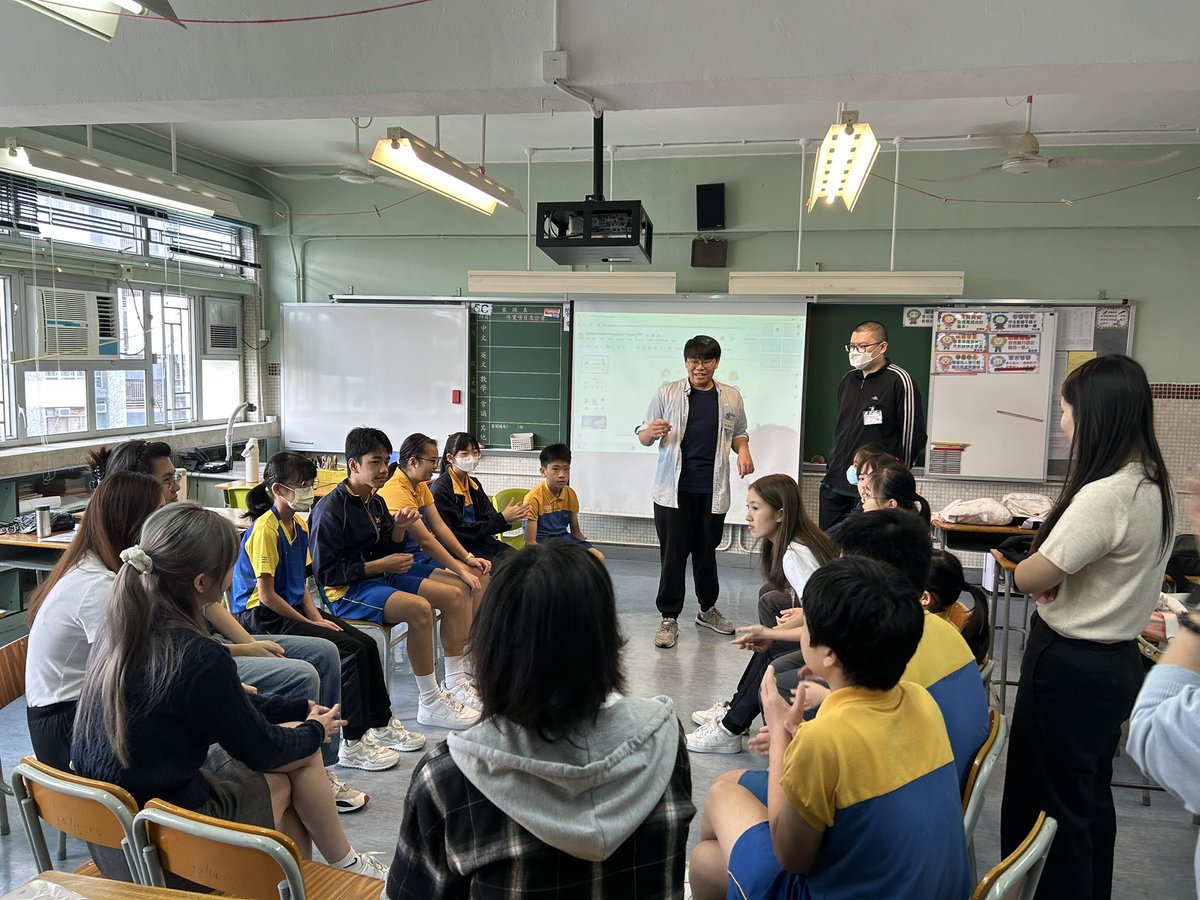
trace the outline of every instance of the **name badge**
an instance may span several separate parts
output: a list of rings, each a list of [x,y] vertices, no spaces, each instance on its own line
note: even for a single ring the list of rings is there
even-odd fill
[[[863,422],[864,426],[881,425],[883,421],[883,417],[882,410],[877,408],[872,408],[863,411]]]

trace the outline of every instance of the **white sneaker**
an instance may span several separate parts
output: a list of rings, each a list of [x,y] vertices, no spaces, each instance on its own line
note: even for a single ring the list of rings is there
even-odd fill
[[[734,735],[725,730],[718,721],[713,720],[703,724],[687,737],[686,744],[690,751],[700,753],[711,753],[734,754],[742,752],[742,735]]]
[[[380,880],[386,880],[390,867],[379,861],[373,853],[365,853],[359,852],[354,862],[347,866],[341,868],[341,871],[351,872],[357,874]]]
[[[340,742],[338,764],[345,767],[356,768],[372,771],[381,771],[395,767],[400,761],[400,755],[394,750],[377,744],[370,739],[368,734],[360,740],[351,740],[343,737]]]
[[[692,721],[699,726],[715,719],[719,720],[723,718],[729,707],[728,701],[717,701],[714,705],[706,709],[694,711],[691,715]]]
[[[437,694],[428,705],[424,699],[419,700],[417,719],[419,724],[456,730],[466,729],[476,724],[480,717],[479,711],[465,706],[439,686]]]
[[[466,679],[462,679],[452,687],[443,684],[443,690],[451,697],[469,709],[481,711],[483,706],[481,698],[474,683]]]
[[[352,788],[334,774],[333,770],[326,770],[332,790],[336,808],[339,814],[355,812],[366,807],[370,797],[364,792]]]
[[[369,729],[367,735],[372,742],[384,748],[390,748],[395,751],[409,752],[421,749],[426,745],[427,740],[425,735],[406,729],[397,717],[392,716],[387,726]]]

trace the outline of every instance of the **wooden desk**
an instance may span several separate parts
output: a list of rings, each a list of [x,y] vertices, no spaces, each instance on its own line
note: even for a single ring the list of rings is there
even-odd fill
[[[246,489],[256,487],[260,482],[250,482],[243,480],[232,481],[219,483],[214,486],[215,490],[226,491],[237,489]],[[314,493],[315,497],[320,498],[333,491],[340,482],[329,482],[325,483],[319,483],[314,485]]]
[[[24,549],[63,550],[70,542],[59,540],[55,541],[39,539],[35,534],[0,534],[0,546],[9,546]]]
[[[990,595],[991,609],[991,632],[989,638],[989,655],[994,656],[998,614],[997,600],[999,592],[999,583],[1003,581],[1004,619],[1002,644],[1000,654],[999,709],[1002,715],[1005,711],[1006,691],[1009,684],[1007,677],[1009,638],[1011,631],[1011,598],[1014,575],[1017,565],[1009,560],[998,549],[991,549],[989,553],[996,563],[997,569]]]
[[[994,526],[952,523],[935,518],[931,521],[934,543],[944,549],[950,550],[954,549],[987,552],[1009,537],[1021,535],[1028,536],[1036,534],[1036,530],[1024,528],[1012,525]]]
[[[35,887],[48,884],[58,885],[91,900],[157,900],[196,900],[198,894],[165,888],[149,887],[101,878],[57,871],[47,871],[37,875],[21,887]]]

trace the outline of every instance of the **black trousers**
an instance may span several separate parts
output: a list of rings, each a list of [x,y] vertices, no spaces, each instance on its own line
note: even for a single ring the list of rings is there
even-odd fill
[[[27,719],[32,746],[38,760],[61,771],[70,772],[70,751],[74,722],[78,701],[71,700],[40,707],[27,707]]]
[[[376,643],[371,637],[352,625],[322,610],[320,615],[342,627],[340,632],[320,627],[309,622],[282,616],[260,605],[242,613],[237,618],[251,633],[307,636],[326,639],[336,644],[340,655],[342,684],[341,695],[342,717],[349,722],[343,729],[343,737],[359,741],[368,728],[387,726],[391,717],[391,703]]]
[[[1041,809],[1058,821],[1058,830],[1035,896],[1044,900],[1069,900],[1073,898],[1108,898],[1111,894],[1116,822],[1111,790],[1112,764],[1123,722],[1129,717],[1145,673],[1134,641],[1104,644],[1061,637],[1035,613],[1022,664],[1010,731],[1001,815],[1002,856],[1008,856],[1026,837]]]
[[[819,490],[819,526],[822,531],[826,531],[845,518],[858,502],[859,497],[840,494],[829,488],[823,483]]]
[[[798,643],[776,641],[764,652],[752,653],[722,722],[724,728],[735,735],[746,732],[757,715],[761,712],[760,689],[762,678],[768,666],[773,664],[780,657],[800,649]],[[758,611],[760,624],[766,627],[775,627],[777,615],[784,609],[795,605],[791,593],[772,589],[769,585],[764,585],[759,592]]]
[[[674,509],[654,504],[654,521],[660,547],[660,580],[656,603],[663,618],[678,618],[683,608],[685,596],[685,575],[687,560],[691,555],[695,587],[701,610],[705,611],[715,605],[720,592],[715,552],[723,533],[724,515],[711,513],[712,495],[683,492],[677,494],[678,507]]]

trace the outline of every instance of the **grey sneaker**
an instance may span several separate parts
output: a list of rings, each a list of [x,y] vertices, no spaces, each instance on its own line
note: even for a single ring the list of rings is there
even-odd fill
[[[654,640],[655,646],[661,648],[671,648],[675,646],[679,632],[677,621],[675,618],[663,618]]]
[[[720,634],[729,635],[735,633],[735,628],[732,622],[725,617],[714,605],[708,610],[699,612],[696,617],[695,622],[698,626],[706,627]]]

